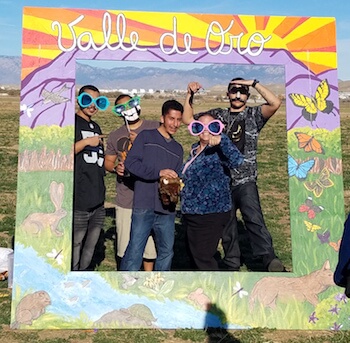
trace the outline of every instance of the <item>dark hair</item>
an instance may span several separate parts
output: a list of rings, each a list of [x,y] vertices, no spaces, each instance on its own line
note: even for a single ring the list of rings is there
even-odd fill
[[[133,98],[128,94],[120,94],[116,99],[115,101],[115,105],[117,105],[118,101],[123,98],[126,97],[131,98],[129,99]]]
[[[99,89],[96,87],[92,85],[86,85],[82,87],[81,87],[78,94],[79,95],[86,91],[87,89],[90,90],[100,93]]]
[[[240,77],[235,77],[237,78],[233,78],[228,85],[227,90],[229,93],[230,88],[234,86],[230,83],[233,81],[240,80],[245,80],[244,78]],[[248,89],[249,92],[249,87],[247,86],[241,86]]]
[[[167,100],[167,101],[163,103],[162,108],[162,116],[164,116],[171,110],[176,110],[181,112],[182,115],[184,110],[184,109],[182,104],[177,101],[173,99],[171,100]]]
[[[200,112],[194,115],[194,119],[197,120],[202,117],[207,115],[210,116],[214,119],[218,119],[218,117],[215,110],[209,110],[205,112]]]

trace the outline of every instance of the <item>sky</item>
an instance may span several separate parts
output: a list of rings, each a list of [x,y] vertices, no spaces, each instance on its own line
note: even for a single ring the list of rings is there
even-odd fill
[[[338,78],[342,80],[350,80],[350,2],[345,0],[335,0],[331,1],[321,0],[259,0],[223,1],[207,0],[195,1],[173,0],[154,0],[150,1],[140,0],[106,0],[102,1],[78,0],[71,1],[62,0],[57,3],[41,0],[0,0],[0,56],[21,56],[22,26],[22,13],[23,7],[46,7],[79,8],[138,11],[147,12],[170,12],[224,14],[253,15],[296,16],[331,17],[336,19],[338,64]]]

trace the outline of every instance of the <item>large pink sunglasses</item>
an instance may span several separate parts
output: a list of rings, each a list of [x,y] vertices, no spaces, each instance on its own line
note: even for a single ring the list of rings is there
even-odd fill
[[[188,126],[189,132],[190,130],[191,135],[196,136],[200,135],[205,130],[207,130],[210,134],[215,135],[220,135],[225,127],[221,121],[219,120],[213,120],[206,124],[196,120],[193,120]]]

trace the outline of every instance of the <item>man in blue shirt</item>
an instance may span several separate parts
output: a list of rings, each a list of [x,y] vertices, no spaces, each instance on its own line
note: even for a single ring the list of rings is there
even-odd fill
[[[182,121],[183,107],[177,100],[167,100],[162,107],[161,124],[159,128],[140,132],[136,138],[124,164],[126,169],[136,177],[134,192],[133,208],[131,230],[129,243],[121,263],[121,270],[128,271],[138,271],[142,262],[142,257],[148,237],[153,229],[157,252],[154,270],[159,271],[165,271],[170,270],[172,261],[175,229],[175,204],[165,205],[161,202],[159,194],[159,177],[176,178],[181,169],[183,160],[183,147],[171,137],[176,133]]]

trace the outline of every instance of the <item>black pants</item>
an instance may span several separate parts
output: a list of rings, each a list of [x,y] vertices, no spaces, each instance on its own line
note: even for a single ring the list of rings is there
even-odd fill
[[[187,235],[190,251],[197,268],[204,271],[214,271],[219,270],[218,264],[214,256],[216,254],[219,241],[222,236],[222,233],[230,218],[230,212],[226,212],[224,213],[216,213],[200,215],[194,214],[184,214],[183,217],[187,230]]]
[[[238,228],[236,212],[239,209],[242,215],[245,226],[248,232],[250,242],[254,257],[262,256],[263,260],[263,263],[266,268],[271,261],[276,257],[273,247],[272,238],[265,224],[261,208],[257,186],[255,182],[249,182],[238,186],[232,187],[232,200],[233,204],[230,221],[223,231],[222,242],[225,255],[224,260],[225,263],[230,270],[238,270],[240,267],[240,251],[238,237]]]
[[[74,271],[80,270],[81,271],[86,270],[89,266],[92,260],[96,245],[100,237],[100,233],[103,228],[105,217],[105,209],[103,205],[91,211],[82,211],[74,210],[73,225],[73,261],[72,263]]]

